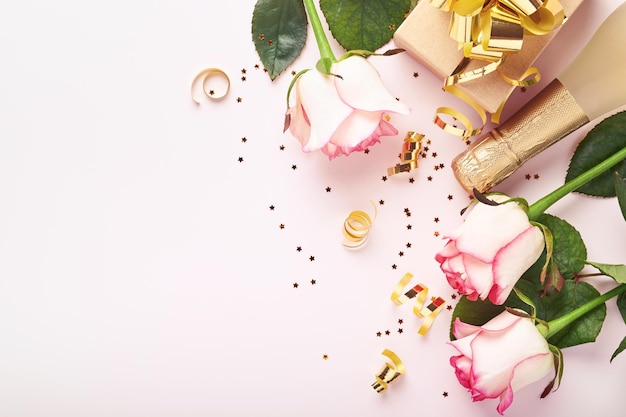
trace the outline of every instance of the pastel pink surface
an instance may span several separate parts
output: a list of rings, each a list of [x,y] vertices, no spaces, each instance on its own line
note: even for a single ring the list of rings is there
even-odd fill
[[[421,323],[408,304],[397,307],[388,297],[406,271],[453,307],[458,302],[433,257],[445,242],[443,236],[463,222],[459,213],[469,200],[450,172],[450,160],[467,146],[431,123],[436,108],[449,102],[437,78],[407,54],[370,58],[392,94],[412,109],[411,116],[391,115],[398,135],[385,137],[367,154],[361,152],[329,161],[322,153],[302,153],[299,141],[282,131],[290,72],[312,67],[319,56],[311,37],[298,61],[272,83],[264,72],[251,42],[250,22],[254,1],[112,2],[104,4],[35,1],[11,3],[2,15],[3,81],[0,85],[0,326],[3,335],[0,345],[0,417],[201,416],[272,417],[460,415],[470,417],[497,416],[495,400],[473,403],[448,362],[455,350],[447,345],[451,312],[444,308],[426,336],[416,334]],[[564,384],[544,401],[537,398],[547,380],[518,391],[505,416],[612,414],[623,406],[613,387],[623,386],[626,358],[608,359],[623,337],[624,324],[613,304],[609,306],[608,318],[596,344],[566,349]],[[590,259],[608,263],[624,263],[624,223],[615,202],[570,195],[549,210],[573,224],[586,240]],[[582,129],[524,166],[524,170],[502,182],[500,191],[534,201],[561,184],[572,149],[585,133]],[[618,1],[585,2],[542,56],[541,67],[546,78],[567,64]],[[406,131],[420,131],[432,142],[418,169],[386,178],[387,168],[396,164]],[[198,95],[200,106],[191,100],[190,85],[195,75],[206,67],[220,67],[231,79],[230,94],[218,101]],[[372,200],[378,210],[367,244],[356,251],[342,247],[341,224],[352,210],[373,211]],[[386,347],[399,355],[408,371],[379,395],[370,386],[386,358],[380,354]],[[544,83],[512,97],[512,108],[527,101]]]

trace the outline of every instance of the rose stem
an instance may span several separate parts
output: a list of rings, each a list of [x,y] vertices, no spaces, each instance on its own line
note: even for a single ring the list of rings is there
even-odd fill
[[[621,161],[626,158],[626,147],[625,147],[600,163],[577,177],[566,183],[549,194],[543,197],[534,203],[529,208],[528,216],[532,220],[536,220],[544,211],[563,197],[573,191],[595,178]]]
[[[336,59],[333,53],[330,45],[326,36],[316,8],[312,0],[304,0],[304,5],[308,15],[315,37],[321,57],[322,58],[330,58],[332,62],[336,62]]]
[[[538,327],[545,337],[547,339],[551,337],[579,318],[596,308],[610,299],[626,291],[626,284],[622,284],[609,291],[591,300],[570,312],[562,316],[547,323],[548,327],[547,331],[541,331],[546,327],[540,326]]]

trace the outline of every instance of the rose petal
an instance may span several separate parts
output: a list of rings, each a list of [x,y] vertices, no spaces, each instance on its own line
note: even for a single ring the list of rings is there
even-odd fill
[[[335,78],[335,84],[339,95],[345,103],[357,109],[369,111],[388,111],[403,114],[407,114],[410,112],[409,108],[399,101],[388,92],[375,68],[365,58],[358,56],[351,56],[333,65],[330,71],[342,77],[340,78]]]
[[[478,293],[481,300],[485,300],[490,293],[494,280],[492,268],[492,264],[486,264],[470,255],[464,254],[462,257],[464,270],[466,275],[467,286],[473,288]]]
[[[463,224],[449,236],[456,240],[456,244],[459,251],[470,254],[486,263],[491,263],[500,249],[529,227],[529,221],[527,215],[515,202],[493,206],[480,203],[474,206]],[[497,225],[497,233],[494,233],[494,225]]]
[[[302,103],[303,109],[310,122],[311,130],[308,140],[303,146],[304,151],[313,151],[319,149],[328,143],[339,125],[352,113],[353,109],[342,101],[334,87],[333,76],[324,75],[315,70],[309,70],[296,81],[296,93]]]
[[[498,252],[494,260],[493,270],[494,272],[494,286],[489,295],[489,299],[495,304],[500,304],[504,303],[512,290],[515,284],[526,270],[535,263],[542,253],[545,245],[544,236],[538,227],[531,226]]]
[[[353,148],[355,147],[375,133],[382,118],[382,112],[372,112],[360,110],[354,110],[339,126],[329,141],[337,146]]]

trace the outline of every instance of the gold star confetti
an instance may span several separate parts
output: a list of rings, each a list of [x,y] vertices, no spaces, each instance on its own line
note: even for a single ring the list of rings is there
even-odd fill
[[[293,284],[293,288],[298,288],[299,284],[296,282],[294,283]]]
[[[328,360],[328,358],[329,358],[327,354],[323,354],[323,357],[322,355],[323,360]]]

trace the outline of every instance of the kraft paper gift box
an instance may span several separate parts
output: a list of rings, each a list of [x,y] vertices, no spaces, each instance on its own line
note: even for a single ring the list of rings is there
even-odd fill
[[[398,28],[394,35],[394,41],[397,47],[404,49],[413,57],[442,79],[442,85],[445,78],[451,75],[463,58],[463,51],[458,47],[458,43],[448,33],[451,17],[451,12],[446,12],[433,7],[428,0],[421,0],[415,8]],[[487,111],[494,114],[515,88],[503,79],[497,72],[493,72],[483,77],[457,85],[467,93]],[[533,64],[540,54],[559,31],[560,27],[544,35],[535,35],[524,33],[522,50],[510,54],[506,61],[500,67],[503,73],[514,79],[520,79],[523,75]],[[566,17],[570,17],[584,0],[560,0]]]

